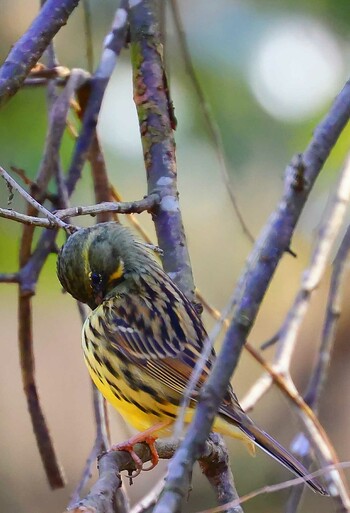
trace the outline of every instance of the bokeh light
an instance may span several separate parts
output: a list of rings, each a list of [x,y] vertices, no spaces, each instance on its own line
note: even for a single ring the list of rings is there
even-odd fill
[[[259,103],[269,114],[278,119],[289,121],[300,121],[313,115],[325,102],[330,100],[337,92],[344,76],[344,65],[336,38],[330,30],[316,21],[305,18],[297,17],[293,19],[285,19],[266,30],[255,49],[254,55],[249,65],[249,82],[253,93]]]

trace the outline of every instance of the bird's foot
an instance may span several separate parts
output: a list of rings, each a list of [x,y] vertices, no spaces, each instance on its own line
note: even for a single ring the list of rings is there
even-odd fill
[[[142,470],[147,471],[152,470],[157,464],[159,460],[159,456],[155,446],[156,437],[149,436],[145,437],[140,437],[143,433],[138,434],[140,435],[135,435],[135,437],[132,437],[126,441],[113,445],[110,449],[110,451],[127,451],[130,455],[134,462],[136,470],[131,477],[134,478],[140,474]],[[140,457],[135,453],[134,446],[138,443],[143,443],[141,442],[148,444],[151,454],[151,466],[147,468],[144,468],[144,464]]]
[[[159,456],[155,444],[157,437],[156,433],[168,425],[170,422],[163,422],[155,425],[148,429],[133,436],[126,441],[113,445],[110,449],[110,451],[126,451],[130,453],[130,455],[134,462],[136,470],[131,476],[131,478],[135,478],[140,474],[142,470],[149,471],[153,469],[159,462]],[[134,450],[134,446],[138,443],[145,443],[148,445],[151,455],[151,464],[148,468],[144,468],[144,463]]]

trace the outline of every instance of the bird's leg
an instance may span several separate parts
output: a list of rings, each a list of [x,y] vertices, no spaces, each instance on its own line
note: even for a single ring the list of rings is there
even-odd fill
[[[156,424],[144,431],[136,434],[124,442],[113,445],[110,449],[112,451],[125,451],[129,452],[135,464],[136,470],[135,474],[132,476],[133,478],[139,475],[142,470],[148,471],[153,469],[159,463],[159,456],[155,446],[155,442],[158,438],[156,433],[161,430],[170,425],[172,421],[170,420],[162,422]],[[134,446],[138,443],[142,443],[143,442],[147,444],[151,453],[151,466],[148,468],[143,468],[143,463],[134,450]]]

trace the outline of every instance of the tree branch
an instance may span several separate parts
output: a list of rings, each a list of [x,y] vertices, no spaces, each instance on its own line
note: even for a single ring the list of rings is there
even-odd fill
[[[71,207],[62,210],[58,210],[48,219],[22,214],[13,210],[0,208],[0,217],[5,218],[29,225],[38,226],[49,229],[63,228],[69,232],[77,228],[77,227],[64,223],[62,219],[84,215],[90,215],[95,216],[104,213],[124,213],[122,214],[141,213],[145,211],[151,212],[158,204],[160,200],[158,194],[153,194],[140,200],[136,200],[131,202],[119,202],[121,203],[107,202],[101,203],[96,205]],[[46,212],[51,213],[45,209]]]
[[[256,243],[247,263],[246,269],[238,283],[235,296],[230,305],[235,310],[233,319],[226,333],[221,351],[201,395],[193,421],[188,430],[181,447],[170,463],[166,488],[153,513],[167,513],[179,511],[181,501],[187,489],[192,467],[208,435],[219,406],[225,394],[232,374],[237,364],[243,346],[253,325],[261,303],[280,259],[289,246],[297,222],[314,183],[324,163],[350,116],[350,83],[347,83],[335,101],[329,113],[316,129],[312,140],[303,155],[294,160],[287,168],[286,173],[284,195]]]
[[[106,513],[125,512],[125,505],[123,509],[117,510],[114,502],[122,484],[120,474],[124,470],[131,472],[135,470],[134,462],[129,453],[122,451],[112,451],[102,455],[99,461],[99,478],[87,496],[76,504],[71,506],[70,510],[75,513],[82,512]],[[227,468],[227,454],[225,448],[222,444],[218,444],[217,440],[212,439],[205,442],[200,457],[200,464],[210,476],[215,487],[218,487],[221,498],[229,498],[230,480],[230,475],[226,472]],[[170,459],[178,447],[178,443],[173,441],[157,440],[156,445],[157,451],[161,459]],[[138,444],[133,448],[144,463],[150,461],[151,457],[149,447],[145,444]],[[229,511],[237,513],[242,510],[239,509]],[[220,472],[224,469],[226,469],[224,473],[219,477]],[[220,484],[214,481],[219,480]]]
[[[82,105],[83,115],[83,125],[76,143],[72,159],[68,173],[67,188],[70,194],[74,191],[77,182],[81,175],[83,166],[88,156],[91,143],[95,135],[96,126],[102,102],[106,89],[120,53],[125,44],[128,25],[128,4],[127,0],[122,0],[119,9],[117,9],[110,33],[105,37],[104,46],[99,65],[89,84],[89,88],[86,105]]]
[[[45,215],[51,226],[53,225],[64,229],[69,232],[71,229],[71,227],[65,223],[55,215],[53,214],[42,205],[38,202],[17,183],[0,165],[0,174],[11,188],[17,190],[24,199],[37,210]],[[23,222],[23,218],[29,218],[29,216],[25,216],[20,214],[14,213],[12,218],[20,222]],[[10,218],[10,213],[14,211],[4,209],[0,209],[0,216]]]
[[[67,23],[68,18],[74,9],[78,4],[80,0],[47,0],[34,21],[26,32],[17,42],[12,48],[0,70],[0,107],[4,105],[19,89],[32,68],[41,56],[48,45],[60,28]]]
[[[158,192],[161,197],[160,205],[153,215],[159,246],[164,251],[163,264],[164,269],[190,300],[194,300],[194,285],[191,267],[178,199],[177,182],[177,174],[173,130],[176,124],[162,60],[162,48],[156,2],[152,0],[133,2],[130,11],[131,49],[133,73],[134,99],[138,114],[148,186],[148,194]]]

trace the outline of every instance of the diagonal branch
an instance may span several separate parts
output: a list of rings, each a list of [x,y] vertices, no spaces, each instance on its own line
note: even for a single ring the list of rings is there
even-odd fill
[[[90,146],[95,135],[97,121],[105,91],[122,49],[125,45],[128,25],[128,4],[127,0],[122,0],[119,8],[117,9],[110,33],[105,37],[104,46],[99,65],[90,82],[89,86],[89,90],[84,93],[88,95],[86,104],[82,104],[83,116],[83,125],[75,146],[74,152],[68,173],[67,184],[67,189],[70,194],[74,191],[75,186],[81,175],[82,169],[85,162],[88,157]]]
[[[231,302],[231,308],[235,308],[234,317],[226,333],[221,351],[203,391],[192,423],[179,450],[170,463],[166,489],[154,510],[155,513],[168,513],[178,511],[182,499],[188,487],[192,467],[208,435],[219,406],[225,394],[232,374],[238,362],[242,348],[251,330],[260,306],[280,259],[289,246],[297,222],[314,183],[326,159],[348,121],[350,114],[350,83],[347,83],[335,101],[328,114],[316,129],[314,136],[305,152],[288,166],[286,172],[284,195],[259,238],[248,260],[246,269],[238,283],[235,296]]]
[[[24,199],[37,210],[45,215],[51,226],[53,225],[64,229],[70,232],[70,226],[65,223],[55,215],[48,210],[42,205],[37,201],[18,184],[0,165],[0,174],[11,188],[17,190]],[[3,214],[7,209],[2,209]]]
[[[0,70],[0,107],[4,105],[19,89],[32,68],[41,56],[48,45],[60,28],[67,23],[68,18],[74,9],[78,4],[80,0],[47,0],[34,21],[26,32],[17,42],[12,48]]]

